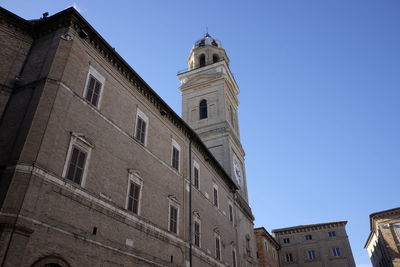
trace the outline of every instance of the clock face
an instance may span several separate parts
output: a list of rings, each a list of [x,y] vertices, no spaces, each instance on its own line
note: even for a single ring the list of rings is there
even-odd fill
[[[241,186],[242,186],[242,172],[239,162],[235,159],[234,158],[233,163],[234,172],[238,185]]]

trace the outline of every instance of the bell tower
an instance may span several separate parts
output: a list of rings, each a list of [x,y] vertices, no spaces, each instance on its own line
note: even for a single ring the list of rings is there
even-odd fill
[[[221,42],[213,38],[207,33],[204,37],[196,42],[191,50],[187,61],[188,69],[178,74],[178,78],[181,83],[180,89],[182,93],[182,117],[196,132],[214,156],[225,170],[240,188],[239,192],[243,198],[247,201],[247,186],[244,163],[244,156],[245,154],[240,141],[240,137],[237,110],[239,103],[237,96],[239,93],[239,88],[229,68],[229,59],[225,51],[222,47]]]

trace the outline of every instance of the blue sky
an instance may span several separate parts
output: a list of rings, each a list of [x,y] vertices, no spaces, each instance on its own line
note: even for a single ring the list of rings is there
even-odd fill
[[[256,217],[255,225],[271,229],[297,225],[342,220],[348,220],[347,230],[357,264],[361,266],[369,266],[369,259],[363,247],[369,232],[369,213],[399,206],[400,162],[400,0],[323,0],[227,1],[95,1],[42,1],[2,0],[1,5],[20,16],[29,19],[39,18],[46,10],[51,15],[73,4],[92,25],[177,113],[181,114],[181,100],[177,71],[186,68],[186,60],[193,43],[205,33],[207,27],[211,35],[221,41],[231,60],[231,67],[241,91],[239,113],[241,137],[246,153],[246,168],[251,206]]]

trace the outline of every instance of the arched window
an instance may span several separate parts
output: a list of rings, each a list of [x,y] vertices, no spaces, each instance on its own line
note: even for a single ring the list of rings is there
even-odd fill
[[[208,117],[207,104],[207,100],[203,99],[200,103],[199,108],[199,120],[204,119]]]
[[[215,54],[213,56],[213,63],[215,63],[219,61],[219,56]]]
[[[201,56],[200,54],[199,61],[200,67],[206,66],[205,65],[206,63],[205,56],[203,53]]]
[[[67,262],[60,258],[56,256],[49,256],[40,259],[34,263],[31,267],[70,267],[70,266]]]

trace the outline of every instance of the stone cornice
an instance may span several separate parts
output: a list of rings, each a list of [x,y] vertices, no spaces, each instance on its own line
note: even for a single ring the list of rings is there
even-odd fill
[[[292,227],[277,229],[272,230],[272,232],[276,235],[283,235],[297,233],[303,232],[316,231],[340,227],[344,227],[347,223],[347,221],[336,221],[338,222],[333,222],[323,223],[317,224],[303,225]]]
[[[143,96],[166,118],[188,138],[192,140],[193,144],[233,191],[238,190],[237,186],[214,157],[201,140],[199,136],[184,122],[182,118],[175,113],[162,99],[132,68],[102,37],[73,7],[71,7],[49,17],[37,20],[28,21],[19,17],[3,8],[0,8],[0,19],[1,23],[6,23],[15,27],[27,33],[35,38],[44,36],[62,28],[73,29],[80,37],[80,33],[84,33],[85,37],[81,41],[86,42],[94,48],[112,66]]]

